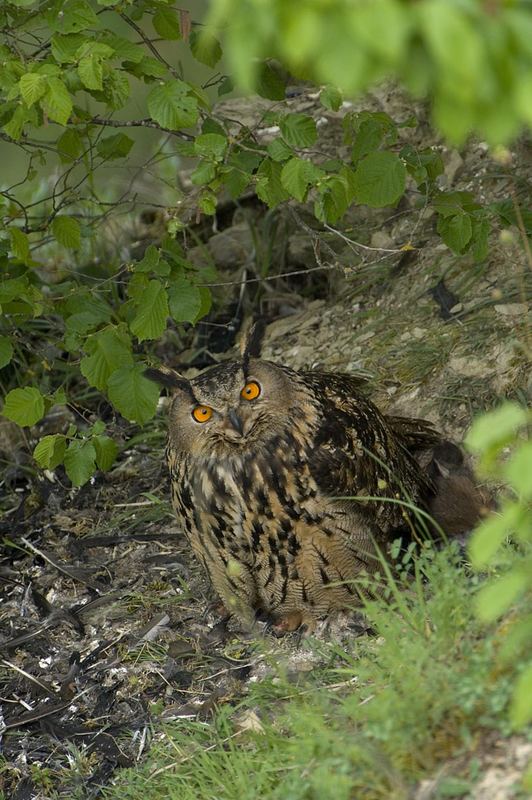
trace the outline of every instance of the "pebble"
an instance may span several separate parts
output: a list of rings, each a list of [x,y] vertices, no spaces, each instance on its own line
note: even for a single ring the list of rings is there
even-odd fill
[[[510,304],[502,304],[494,306],[496,312],[504,316],[516,316],[528,313],[528,307],[526,303],[512,303]]]

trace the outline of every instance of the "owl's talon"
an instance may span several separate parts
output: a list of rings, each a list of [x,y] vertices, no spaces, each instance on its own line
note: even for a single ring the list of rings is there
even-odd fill
[[[227,620],[231,615],[222,601],[215,601],[209,604],[208,610],[216,616],[222,617],[222,620]]]

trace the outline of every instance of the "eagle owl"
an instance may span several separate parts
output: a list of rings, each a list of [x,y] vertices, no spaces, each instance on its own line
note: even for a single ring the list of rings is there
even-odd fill
[[[439,502],[441,522],[447,522],[449,505],[455,516],[448,528],[472,525],[477,512],[474,499],[467,499],[462,512],[453,508],[453,498],[443,499],[446,485],[452,485],[463,459],[458,448],[442,439],[428,422],[384,415],[361,391],[361,381],[349,375],[296,371],[260,358],[260,328],[256,325],[245,341],[241,360],[220,364],[189,380],[166,368],[147,370],[147,376],[167,386],[173,394],[166,454],[171,478],[172,502],[192,550],[205,569],[225,608],[246,624],[258,616],[269,618],[278,632],[315,627],[316,620],[336,610],[352,607],[369,593],[377,591],[387,544],[414,524],[411,508],[416,505],[429,512]]]

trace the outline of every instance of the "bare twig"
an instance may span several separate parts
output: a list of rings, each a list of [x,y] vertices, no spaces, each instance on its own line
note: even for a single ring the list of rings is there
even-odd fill
[[[137,120],[114,120],[96,116],[90,119],[90,124],[120,128],[142,127],[155,129],[187,141],[191,141],[195,138],[191,135],[180,131],[175,131],[163,127],[149,118]]]
[[[175,78],[179,78],[180,77],[176,70],[171,65],[159,52],[150,39],[134,21],[124,13],[120,13],[120,17],[131,27],[135,30],[138,35],[153,54],[155,58],[167,68]]]

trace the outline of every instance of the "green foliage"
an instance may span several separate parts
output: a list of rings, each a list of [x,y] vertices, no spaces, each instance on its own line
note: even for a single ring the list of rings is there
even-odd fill
[[[517,135],[524,125],[532,125],[532,14],[527,0],[492,4],[471,0],[420,0],[414,4],[398,0],[375,0],[371,3],[342,0],[245,0],[214,0],[211,5],[211,23],[218,27],[232,70],[241,86],[250,89],[257,85],[258,62],[267,57],[278,58],[294,75],[338,87],[349,97],[393,74],[415,95],[432,97],[434,121],[447,138],[461,143],[473,129],[493,143],[507,142]]]
[[[102,433],[104,427],[102,423],[97,423],[88,431],[80,434],[73,425],[66,435],[56,434],[44,436],[35,447],[33,456],[38,465],[45,469],[52,470],[56,469],[60,464],[64,464],[66,473],[74,486],[82,486],[92,477],[97,467],[103,471],[108,471],[113,464],[118,454],[118,447],[112,439]]]
[[[157,386],[152,382],[146,379],[143,374],[144,368],[139,364],[120,368],[113,373],[108,380],[108,388],[109,398],[127,419],[143,424],[155,414],[159,393]]]
[[[73,217],[63,216],[58,216],[54,218],[51,228],[53,235],[59,244],[71,249],[79,249],[81,242],[81,236],[79,223]]]
[[[44,398],[36,387],[27,387],[15,389],[8,393],[5,399],[3,410],[3,415],[23,427],[32,425],[39,421],[44,416],[45,410]]]
[[[190,87],[181,80],[171,80],[152,89],[147,99],[148,110],[152,119],[163,128],[171,130],[179,130],[180,128],[192,126],[198,121],[198,104],[196,98],[189,95]]]
[[[512,724],[519,729],[532,720],[532,480],[532,441],[524,435],[532,420],[532,414],[520,406],[509,403],[481,417],[473,426],[467,440],[468,447],[480,458],[479,467],[489,479],[504,481],[508,488],[507,496],[503,497],[498,514],[489,517],[476,529],[470,544],[470,552],[473,565],[479,570],[491,566],[496,574],[477,596],[476,607],[480,619],[489,623],[501,617],[517,604],[519,610],[506,632],[506,644],[503,653],[503,661],[519,659],[525,666],[516,681],[510,713]],[[502,544],[511,538],[523,554],[521,558],[514,554],[509,560]],[[510,446],[511,454],[507,459],[504,452]]]
[[[395,154],[388,152],[374,152],[366,156],[360,161],[354,174],[355,196],[359,203],[378,208],[396,203],[404,193],[406,181],[406,169],[402,161]]]
[[[13,346],[10,339],[5,336],[0,336],[0,370],[4,367],[9,364],[13,356]]]

